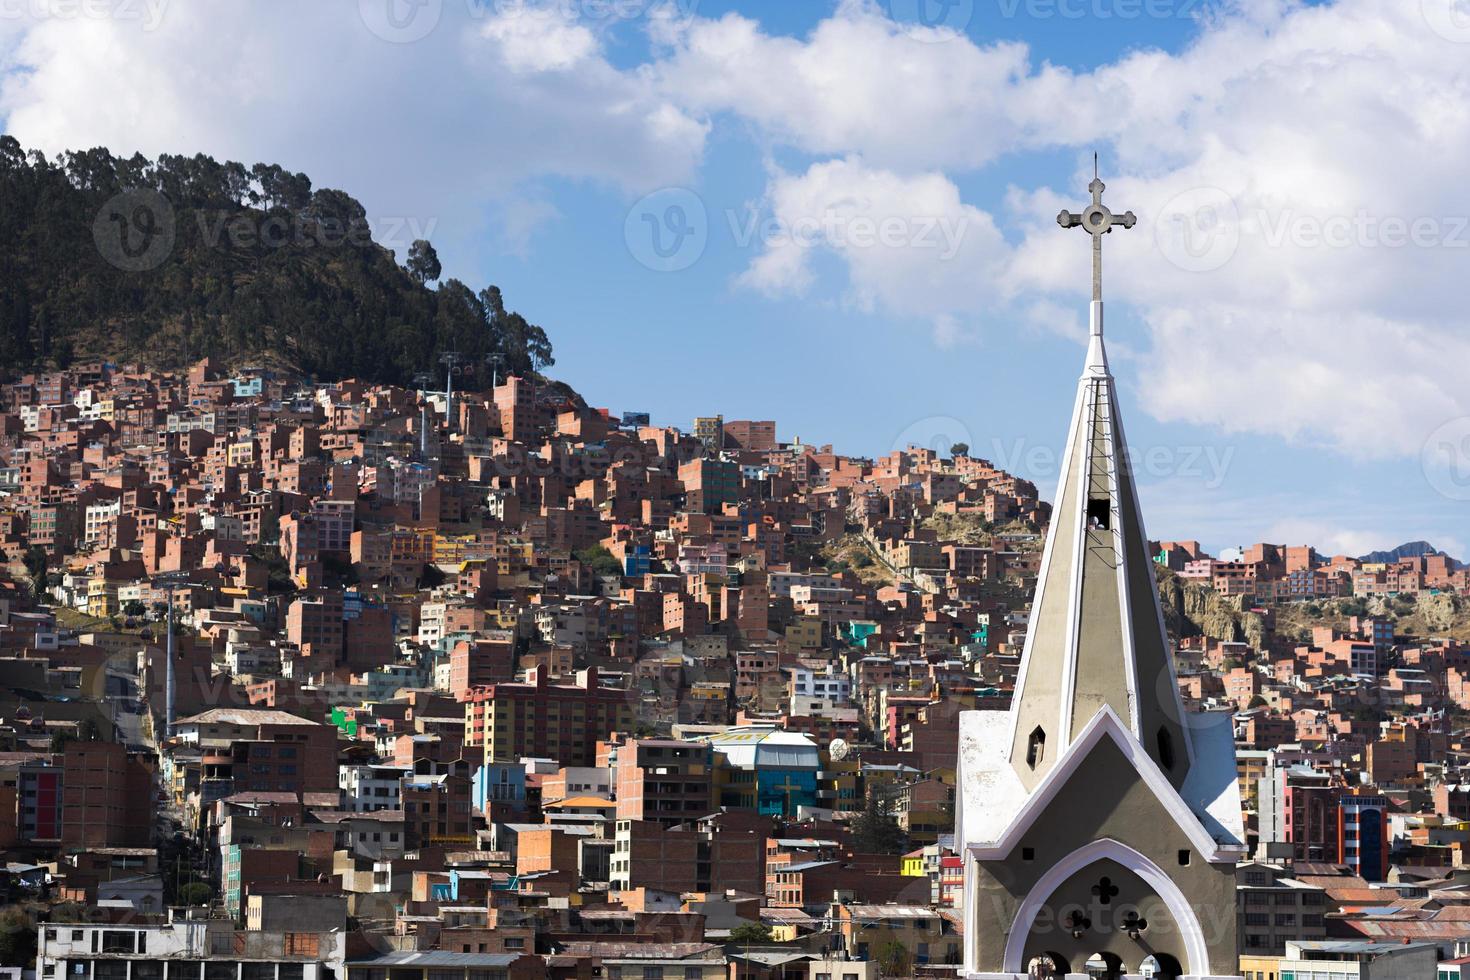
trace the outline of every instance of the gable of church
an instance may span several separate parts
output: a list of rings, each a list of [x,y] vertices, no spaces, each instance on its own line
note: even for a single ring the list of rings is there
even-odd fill
[[[1208,863],[1169,808],[1139,776],[1133,762],[1113,738],[1105,736],[1090,748],[1004,858],[973,863],[974,888],[969,894],[972,927],[976,928],[981,962],[987,969],[998,971],[1017,914],[1045,876],[1087,842],[1111,840],[1141,854],[1166,875],[1193,904],[1213,963],[1234,963],[1235,948],[1234,865]],[[1134,939],[1117,936],[1111,916],[1100,916],[1069,949],[1076,950],[1090,943],[1100,950],[1142,949]],[[1136,875],[1111,877],[1118,889],[1114,909],[1128,905],[1157,910],[1160,896]],[[1190,973],[1200,971],[1178,943],[1164,943],[1164,933],[1180,934],[1173,915],[1150,916],[1144,911],[1154,935],[1158,951],[1177,957]],[[1068,910],[1061,898],[1046,900],[1042,921],[1056,929]],[[1106,872],[1083,869],[1074,874],[1070,884],[1079,887],[1089,875],[1100,879]],[[1047,948],[1040,937],[1033,954],[1059,948],[1055,941]],[[1143,957],[1137,956],[1123,962],[1136,967]],[[1058,897],[1073,894],[1059,888]]]

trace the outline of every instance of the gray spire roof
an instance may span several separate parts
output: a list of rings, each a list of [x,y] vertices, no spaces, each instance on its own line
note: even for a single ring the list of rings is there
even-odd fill
[[[1176,683],[1171,652],[1156,591],[1153,567],[1128,458],[1114,380],[1109,369],[1102,334],[1102,303],[1093,302],[1090,348],[1080,382],[1013,704],[1011,762],[1029,791],[1103,707],[1109,705],[1177,788],[1187,776],[1194,752]]]

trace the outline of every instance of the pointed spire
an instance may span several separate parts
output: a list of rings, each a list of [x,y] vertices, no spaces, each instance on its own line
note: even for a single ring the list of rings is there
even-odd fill
[[[1112,708],[1177,787],[1186,777],[1194,753],[1174,675],[1172,651],[1164,626],[1153,570],[1103,338],[1103,308],[1100,296],[1100,241],[1113,221],[1129,228],[1133,222],[1113,218],[1100,203],[1101,181],[1093,182],[1094,205],[1080,215],[1058,216],[1063,227],[1081,225],[1092,230],[1095,262],[1089,350],[1079,387],[1012,709],[1011,763],[1028,787],[1035,785],[1076,736],[1105,707]]]

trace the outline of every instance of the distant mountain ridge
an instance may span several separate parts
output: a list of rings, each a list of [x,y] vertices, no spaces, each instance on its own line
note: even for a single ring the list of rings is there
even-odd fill
[[[1445,553],[1428,542],[1420,540],[1403,544],[1389,551],[1376,551],[1360,557],[1360,561],[1368,563],[1393,563],[1403,558],[1420,557]],[[1456,568],[1462,567],[1463,563],[1451,557],[1450,561]]]

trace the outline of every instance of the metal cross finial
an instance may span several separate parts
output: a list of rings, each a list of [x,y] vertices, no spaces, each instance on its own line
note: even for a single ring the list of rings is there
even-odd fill
[[[1080,214],[1063,210],[1057,217],[1058,224],[1064,228],[1081,226],[1092,235],[1093,255],[1092,299],[1098,303],[1102,300],[1101,288],[1101,249],[1102,235],[1109,233],[1115,225],[1126,229],[1134,226],[1137,217],[1130,210],[1120,215],[1113,214],[1102,202],[1101,198],[1106,185],[1095,176],[1088,188],[1092,197],[1092,203]]]

